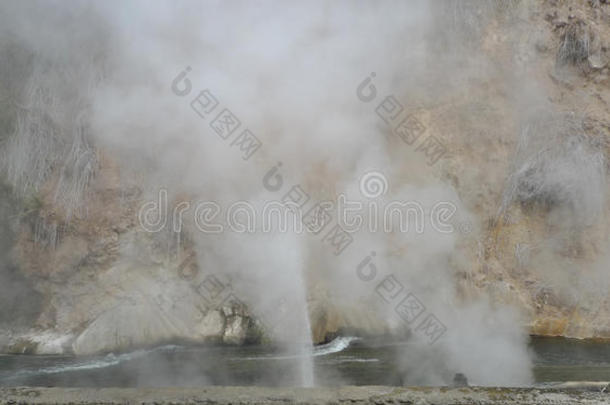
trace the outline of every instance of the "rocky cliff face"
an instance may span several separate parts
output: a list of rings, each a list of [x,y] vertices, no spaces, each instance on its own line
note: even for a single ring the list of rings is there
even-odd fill
[[[482,233],[470,251],[477,255],[477,270],[463,273],[463,285],[486,290],[498,300],[516,303],[528,312],[530,334],[582,338],[608,338],[610,331],[607,290],[609,205],[604,198],[607,192],[609,126],[608,121],[608,40],[608,6],[602,3],[574,4],[567,2],[545,2],[535,7],[529,25],[513,52],[503,49],[503,29],[490,32],[482,45],[503,63],[510,65],[504,56],[510,54],[522,61],[524,67],[545,90],[549,100],[559,113],[549,115],[531,103],[532,114],[516,129],[511,122],[511,112],[501,108],[503,88],[490,83],[481,84],[474,97],[480,104],[462,100],[454,113],[485,107],[497,125],[493,130],[502,133],[499,139],[511,139],[510,132],[522,131],[518,142],[489,142],[483,137],[456,136],[466,131],[473,134],[491,131],[492,122],[482,119],[457,119],[452,123],[467,126],[453,129],[457,152],[452,162],[455,168],[445,173],[473,211],[478,213]],[[468,165],[480,165],[491,170],[474,172]]]
[[[426,174],[453,188],[472,217],[458,235],[455,251],[449,258],[461,300],[488,295],[494,302],[514,305],[521,309],[531,334],[583,338],[610,338],[610,304],[608,297],[610,206],[606,198],[610,132],[610,6],[601,1],[575,3],[549,0],[539,4],[522,4],[519,16],[508,17],[504,11],[484,17],[476,7],[482,22],[471,47],[478,49],[490,74],[456,83],[445,94],[419,94],[418,117],[430,134],[442,138],[449,153]],[[60,166],[51,167],[47,176],[27,194],[19,193],[20,183],[7,178],[1,202],[5,234],[0,245],[8,294],[3,299],[4,323],[1,341],[2,352],[86,354],[121,350],[171,341],[239,343],[271,341],[278,332],[260,313],[250,310],[239,292],[244,283],[207,266],[202,249],[186,231],[169,229],[154,233],[143,230],[138,221],[138,211],[146,200],[125,159],[114,154],[111,147],[83,147],[77,156],[87,156],[87,166],[74,166],[79,173],[87,173],[78,210],[60,198],[72,192],[61,187],[67,175]],[[376,335],[410,332],[394,327],[363,302],[361,306],[342,303],[311,258],[306,266],[307,306],[314,342],[320,343],[343,331]],[[527,87],[534,83],[542,89],[554,111],[539,108],[536,100],[519,104],[526,112],[515,109],[512,87]],[[332,184],[332,170],[319,163],[306,176]],[[385,141],[390,156],[397,159],[402,140],[389,137]],[[400,181],[417,184],[422,177],[405,166]],[[398,259],[409,257],[409,243],[392,247]],[[182,194],[169,202],[173,208],[190,197]],[[520,74],[525,74],[533,81],[520,84]],[[6,115],[20,113],[5,106]],[[281,313],[281,304],[269,309]]]
[[[256,329],[245,309],[228,301],[209,305],[198,288],[205,292],[206,285],[199,285],[185,276],[189,270],[184,268],[195,263],[181,263],[178,257],[167,258],[167,246],[159,243],[136,227],[137,190],[127,190],[116,187],[117,169],[103,158],[87,199],[89,211],[86,217],[67,220],[48,203],[50,199],[42,194],[41,207],[20,225],[19,236],[14,247],[15,260],[28,279],[24,284],[45,298],[35,321],[35,329],[9,334],[5,338],[5,352],[45,353],[72,352],[79,354],[116,351],[168,341],[203,342],[220,342],[230,344],[244,344]],[[121,249],[129,250],[130,254],[122,254]]]

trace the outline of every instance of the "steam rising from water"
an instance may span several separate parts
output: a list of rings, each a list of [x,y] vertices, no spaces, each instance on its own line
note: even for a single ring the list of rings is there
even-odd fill
[[[257,206],[282,196],[263,188],[262,178],[279,161],[285,189],[298,184],[308,191],[312,201],[333,200],[342,192],[352,200],[365,201],[359,190],[359,178],[368,171],[382,171],[389,180],[388,192],[377,201],[419,201],[428,211],[440,200],[454,203],[462,220],[473,219],[454,188],[413,149],[395,141],[375,112],[376,103],[365,104],[356,97],[356,88],[373,71],[378,100],[393,93],[409,110],[423,110],[442,97],[466,91],[471,78],[512,81],[476,51],[484,22],[492,10],[465,2],[448,2],[454,13],[422,1],[345,2],[339,1],[278,2],[111,2],[97,3],[28,2],[3,5],[2,29],[9,34],[4,42],[24,47],[37,66],[20,83],[9,83],[25,103],[18,112],[17,136],[8,140],[2,162],[12,184],[22,191],[42,187],[58,164],[63,163],[55,200],[69,213],[84,213],[83,194],[96,174],[102,153],[119,166],[121,187],[138,186],[144,199],[154,200],[160,187],[168,190],[170,201],[202,199],[224,205],[243,199]],[[254,314],[272,314],[268,321],[279,326],[274,336],[289,352],[312,345],[311,302],[337,309],[347,324],[367,330],[377,328],[408,336],[415,344],[399,351],[407,384],[447,384],[456,372],[464,372],[473,384],[519,385],[530,382],[531,370],[523,318],[515,309],[484,297],[464,297],[457,286],[455,270],[474,267],[476,259],[461,253],[464,235],[427,230],[423,234],[355,232],[353,245],[338,257],[315,237],[304,234],[201,234],[187,221],[184,231],[194,246],[200,268],[224,274],[232,280],[232,289]],[[604,199],[566,171],[555,170],[538,156],[521,158],[508,200],[534,198],[532,191],[600,211]],[[207,89],[263,142],[260,152],[246,162],[228,142],[224,142],[188,105],[197,92]],[[380,279],[392,274],[447,326],[447,333],[433,345],[397,317],[393,306],[381,300],[374,290]],[[580,154],[571,154],[575,168],[585,161],[597,185],[604,181],[599,157],[577,136]],[[379,276],[373,283],[360,280],[354,270],[372,250]],[[311,356],[305,355],[296,367],[294,384],[314,385]],[[178,98],[170,89],[171,81],[188,66],[192,94]],[[274,319],[274,304],[284,298],[291,317]]]

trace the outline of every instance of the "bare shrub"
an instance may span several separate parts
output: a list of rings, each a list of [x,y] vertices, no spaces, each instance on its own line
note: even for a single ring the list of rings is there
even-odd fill
[[[2,156],[2,169],[8,181],[13,187],[18,197],[25,198],[39,191],[41,186],[53,176],[58,176],[55,199],[65,211],[68,218],[80,208],[84,192],[96,170],[98,163],[87,121],[88,98],[90,87],[84,86],[85,92],[80,88],[71,91],[75,84],[88,83],[88,78],[94,70],[87,67],[76,69],[41,62],[22,86],[19,99],[12,102],[17,107],[14,116],[15,125],[12,132],[3,143],[0,152]]]
[[[561,42],[556,57],[556,67],[571,66],[581,67],[586,66],[587,60],[590,54],[590,50],[592,39],[592,34],[589,28],[583,20],[574,20],[568,24],[563,28],[563,32],[561,36]]]
[[[605,197],[604,191],[605,183],[605,157],[601,137],[588,135],[583,128],[583,121],[572,114],[553,114],[543,111],[523,127],[512,167],[503,196],[501,213],[505,213],[512,203],[518,202],[526,206],[535,206],[548,210],[558,207],[570,209],[576,217],[577,221],[581,221],[585,224],[590,224],[602,210]]]

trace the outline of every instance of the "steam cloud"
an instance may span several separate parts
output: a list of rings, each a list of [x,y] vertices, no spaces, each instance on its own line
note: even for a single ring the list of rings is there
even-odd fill
[[[15,105],[2,101],[18,118],[10,136],[2,134],[2,168],[19,196],[44,186],[53,173],[59,173],[54,199],[70,217],[86,214],[85,194],[105,158],[120,167],[120,188],[138,187],[143,201],[155,199],[160,188],[168,190],[170,202],[206,200],[225,206],[242,199],[256,206],[278,198],[295,184],[308,191],[311,201],[335,200],[340,192],[353,200],[366,202],[359,189],[359,179],[367,172],[380,171],[388,178],[388,190],[377,201],[417,201],[429,210],[439,201],[451,201],[458,209],[456,216],[473,224],[473,235],[443,234],[427,227],[424,233],[372,233],[364,229],[353,234],[354,243],[338,257],[315,236],[286,233],[209,235],[197,232],[192,221],[183,223],[201,268],[229,276],[233,289],[255,314],[272,312],[274,303],[286,296],[291,319],[283,321],[277,339],[287,345],[311,345],[311,302],[323,302],[364,330],[378,324],[397,333],[406,328],[392,306],[380,299],[375,286],[391,274],[446,326],[447,332],[431,346],[410,324],[407,331],[411,344],[397,349],[406,384],[448,384],[456,372],[465,373],[473,385],[522,385],[532,381],[524,316],[508,304],[465,293],[457,272],[473,267],[476,259],[463,252],[466,242],[477,238],[480,227],[450,182],[438,177],[438,166],[429,166],[424,156],[395,138],[374,110],[386,95],[394,95],[408,110],[417,111],[466,90],[470,80],[503,80],[509,87],[517,79],[481,56],[478,46],[486,19],[498,9],[466,2],[383,1],[379,2],[324,1],[292,2],[267,1],[97,2],[36,2],[2,3],[2,52],[13,52],[16,57],[2,61],[3,92],[20,101]],[[535,135],[525,133],[505,197],[506,207],[517,200],[556,199],[597,214],[603,207],[603,158],[578,135],[546,156],[524,154],[550,142],[538,130]],[[190,106],[190,100],[206,88],[263,143],[259,151],[248,160],[215,133]],[[363,281],[355,271],[368,253],[375,252],[376,281]],[[262,178],[277,162],[284,184],[281,194],[264,188]],[[171,91],[171,83],[188,65],[189,97],[179,97]],[[355,90],[369,76],[377,94],[374,104],[359,100]],[[310,364],[300,364],[296,384],[315,384]],[[582,184],[571,168],[584,165],[596,184]],[[131,246],[123,246],[123,260],[135,260]],[[570,161],[573,166],[554,169],[551,162]],[[482,142],[497,140],[490,133]]]

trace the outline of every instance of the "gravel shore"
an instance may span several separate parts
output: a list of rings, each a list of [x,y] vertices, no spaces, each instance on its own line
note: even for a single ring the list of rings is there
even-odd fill
[[[555,405],[574,404],[610,404],[610,393],[601,391],[596,387],[558,388],[503,388],[473,387],[463,388],[413,387],[407,388],[379,386],[354,387],[347,386],[334,388],[288,388],[242,387],[172,388],[105,388],[101,389],[16,387],[12,388],[0,388],[0,404],[7,404],[147,404],[285,404],[289,403],[312,404],[434,404],[438,405],[461,404],[551,404]]]

